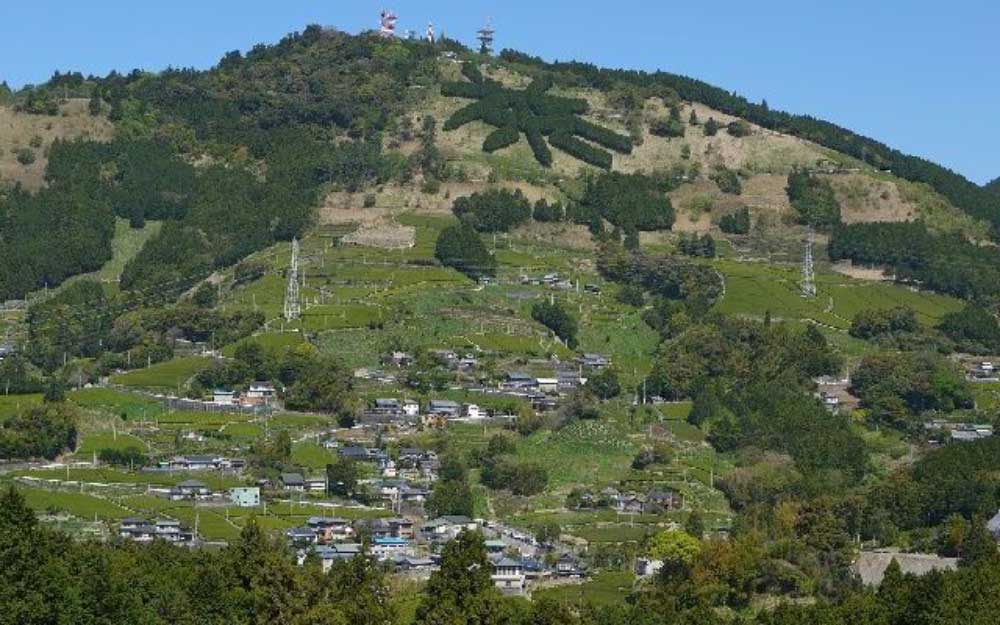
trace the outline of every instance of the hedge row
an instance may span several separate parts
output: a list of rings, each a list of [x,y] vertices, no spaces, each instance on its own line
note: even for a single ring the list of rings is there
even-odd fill
[[[613,162],[612,156],[609,152],[592,146],[578,139],[565,131],[556,131],[549,136],[549,141],[553,146],[582,161],[606,170],[610,170]]]
[[[455,130],[468,123],[479,120],[483,118],[483,108],[479,102],[475,102],[460,109],[447,119],[443,125],[443,130],[448,131]]]
[[[470,63],[463,63],[461,70],[462,75],[472,83],[480,85],[484,82],[484,77],[476,64]]]
[[[626,136],[620,135],[608,129],[601,127],[579,118],[574,118],[574,134],[599,144],[604,147],[618,152],[624,154],[631,154],[633,147],[631,139]]]
[[[520,132],[514,127],[506,126],[498,129],[488,135],[483,144],[483,151],[490,153],[517,143],[520,137]]]
[[[470,99],[478,99],[485,96],[483,86],[467,82],[446,82],[441,85],[441,92],[443,96],[450,97],[456,97]]]
[[[544,167],[551,167],[553,160],[552,154],[547,144],[543,135],[539,132],[526,132],[527,139],[537,161]]]

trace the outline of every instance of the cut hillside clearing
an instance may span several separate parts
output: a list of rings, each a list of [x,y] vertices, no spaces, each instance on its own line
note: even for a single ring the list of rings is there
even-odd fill
[[[60,105],[60,113],[54,116],[19,113],[8,107],[0,107],[0,180],[15,183],[21,183],[26,189],[36,190],[44,186],[44,174],[47,163],[48,148],[57,139],[89,138],[103,141],[112,139],[113,127],[105,116],[93,116],[88,113],[88,99],[71,99]],[[27,166],[18,161],[18,153],[23,150],[30,150],[35,160]]]

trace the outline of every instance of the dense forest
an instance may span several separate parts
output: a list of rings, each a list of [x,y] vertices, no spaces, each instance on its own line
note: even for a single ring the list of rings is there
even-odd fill
[[[993,247],[975,245],[957,234],[945,235],[934,234],[920,221],[901,223],[877,223],[853,224],[834,228],[828,249],[831,260],[849,259],[861,265],[887,265],[895,272],[897,279],[915,282],[933,290],[986,304],[996,303],[1000,297],[1000,253]]]

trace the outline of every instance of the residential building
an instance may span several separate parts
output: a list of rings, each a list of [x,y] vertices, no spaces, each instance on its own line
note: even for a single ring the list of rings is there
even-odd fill
[[[482,418],[486,415],[481,411],[479,406],[475,404],[467,404],[464,410],[464,414],[465,418],[470,419],[477,420]]]
[[[371,554],[380,560],[389,560],[398,555],[407,555],[410,550],[410,543],[407,539],[395,537],[387,536],[385,537],[373,538],[371,548]]]
[[[305,489],[305,479],[300,473],[283,473],[280,477],[280,482],[283,489],[292,492],[303,492]]]
[[[549,376],[544,378],[537,378],[538,390],[543,393],[552,394],[558,393],[560,389],[560,381],[558,377],[550,378]]]
[[[494,562],[491,578],[497,588],[506,593],[520,593],[524,591],[526,582],[526,578],[523,565],[520,560],[516,560],[504,557]]]
[[[569,553],[565,553],[556,561],[556,574],[561,577],[581,578],[586,576],[586,570],[575,556]]]
[[[319,538],[317,531],[312,528],[306,526],[304,527],[291,528],[286,531],[286,536],[292,545],[298,547],[303,547],[318,544]]]
[[[314,477],[304,479],[304,489],[306,492],[323,493],[327,492],[327,481],[325,477]]]
[[[538,389],[539,383],[536,378],[524,373],[516,372],[514,373],[509,373],[501,384],[502,390],[525,391]]]
[[[410,418],[418,418],[420,410],[420,406],[418,402],[414,400],[405,400],[402,405],[402,410],[405,417]]]
[[[608,358],[602,355],[594,353],[586,353],[577,359],[577,361],[582,367],[596,369],[602,369],[611,365],[611,360]]]
[[[276,396],[276,390],[274,386],[271,382],[263,381],[259,381],[251,383],[244,398],[245,402],[250,405],[268,405],[272,403]]]
[[[211,495],[211,492],[205,484],[196,480],[184,480],[169,490],[169,499],[176,501],[203,498]]]
[[[217,405],[231,406],[236,404],[236,395],[234,391],[223,389],[215,389],[213,392],[213,403]]]
[[[449,400],[430,400],[427,411],[429,415],[438,416],[448,419],[453,419],[458,417],[460,413],[460,406],[457,402]]]
[[[237,487],[229,489],[229,495],[231,503],[236,506],[243,508],[260,506],[261,501],[260,488],[256,487]]]

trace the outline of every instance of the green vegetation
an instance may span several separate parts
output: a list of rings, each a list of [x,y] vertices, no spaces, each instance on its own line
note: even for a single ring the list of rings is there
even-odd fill
[[[210,366],[211,360],[201,357],[181,358],[158,364],[145,368],[117,375],[112,377],[112,383],[128,387],[144,388],[158,390],[176,390],[182,387],[198,373]]]
[[[463,73],[469,82],[443,83],[441,90],[444,96],[478,100],[458,111],[443,124],[446,131],[455,130],[474,121],[480,120],[498,129],[486,138],[482,150],[492,152],[517,142],[521,133],[525,134],[537,161],[546,168],[552,164],[552,157],[543,137],[548,137],[549,143],[577,159],[604,169],[611,169],[612,154],[575,138],[578,136],[608,149],[627,154],[633,149],[630,139],[576,117],[589,109],[586,101],[552,96],[545,93],[554,85],[550,77],[544,76],[537,78],[523,91],[506,88],[494,81],[485,79],[474,65],[467,63],[463,67]]]
[[[478,278],[494,275],[496,271],[496,259],[486,248],[475,229],[470,224],[461,224],[447,227],[440,233],[435,249],[435,257],[444,265],[458,270],[472,278]]]
[[[985,304],[996,302],[1000,294],[1000,253],[995,248],[977,246],[962,238],[960,234],[940,235],[931,233],[922,222],[906,223],[885,223],[853,224],[835,229],[829,245],[829,255],[832,260],[849,259],[856,263],[870,265],[888,265],[895,272],[898,280],[915,282],[929,289]]]
[[[789,174],[786,190],[790,201],[797,214],[800,223],[821,228],[830,228],[839,224],[841,220],[840,213],[841,209],[830,182],[802,169],[796,169]]]
[[[31,407],[5,420],[0,428],[0,458],[10,459],[55,458],[65,450],[72,450],[76,447],[78,414],[74,408],[66,404],[46,404],[42,406]]]
[[[481,232],[505,232],[531,219],[532,207],[520,191],[516,190],[512,193],[504,189],[492,189],[481,193],[476,193],[466,197],[458,198],[454,203],[452,210],[459,219]]]

